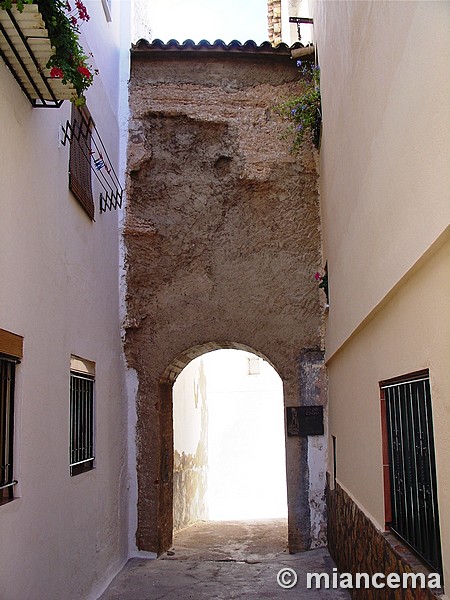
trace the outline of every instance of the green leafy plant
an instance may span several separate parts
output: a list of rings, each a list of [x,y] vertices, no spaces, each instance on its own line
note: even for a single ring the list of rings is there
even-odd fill
[[[25,4],[32,4],[34,0],[2,0],[0,3],[0,8],[5,9],[11,9],[14,4],[20,12],[22,12]]]
[[[90,19],[82,0],[0,0],[0,9],[11,9],[14,4],[21,13],[25,4],[37,4],[49,34],[49,38],[55,52],[46,64],[46,68],[50,69],[50,77],[61,79],[64,84],[71,82],[77,94],[71,100],[77,105],[83,105],[85,101],[84,92],[93,82],[93,77],[99,72],[92,68],[88,58],[79,42],[79,27],[81,23],[86,22]]]
[[[319,67],[310,62],[297,61],[304,84],[304,90],[300,95],[292,98],[276,107],[276,111],[290,122],[290,129],[294,134],[294,140],[292,148],[292,152],[298,152],[306,137],[309,137],[313,142],[316,148],[319,148],[322,116],[321,109],[320,82],[320,72]]]

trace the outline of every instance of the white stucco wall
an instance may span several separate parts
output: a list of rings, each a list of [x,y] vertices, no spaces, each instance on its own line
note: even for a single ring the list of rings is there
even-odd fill
[[[287,518],[287,501],[284,420],[283,387],[281,379],[269,363],[246,352],[234,350],[223,350],[207,354],[204,359],[208,385],[209,429],[208,433],[209,463],[208,501],[211,520],[274,518]],[[249,374],[248,359],[257,359],[259,366],[260,374]]]
[[[207,411],[207,450],[208,466],[206,504],[205,508],[211,520],[287,518],[287,503],[283,395],[282,382],[275,370],[265,361],[247,352],[236,350],[220,350],[207,353],[194,360],[181,372],[174,386],[174,446],[179,453],[194,454],[202,436],[200,406],[195,410],[194,401],[196,396],[200,397],[199,383],[201,375],[206,381],[204,389]],[[260,374],[249,374],[249,358],[258,360]]]
[[[92,222],[68,190],[68,165],[69,147],[58,146],[58,127],[70,116],[70,104],[66,102],[58,109],[33,109],[4,65],[0,60],[0,154],[2,158],[0,181],[2,196],[0,271],[2,275],[0,290],[0,327],[24,336],[24,357],[17,369],[16,399],[15,476],[18,480],[17,499],[0,507],[2,534],[0,538],[0,597],[4,600],[77,600],[95,598],[124,562],[127,555],[127,447],[126,430],[127,414],[120,340],[118,282],[118,214],[114,212],[100,215],[96,205],[96,222]],[[101,74],[87,94],[89,108],[116,170],[120,163],[118,112],[119,27],[127,26],[126,5],[113,1],[113,22],[107,24],[101,2],[85,2],[92,20],[81,28],[86,51],[92,51]],[[71,353],[96,362],[95,406],[96,456],[95,470],[70,478],[68,465],[69,373]]]
[[[328,263],[330,286],[330,306],[327,319],[326,354],[329,378],[330,434],[337,437],[337,480],[381,530],[385,522],[382,473],[382,449],[379,381],[429,368],[433,408],[441,534],[446,588],[450,577],[449,460],[450,385],[449,374],[450,287],[449,262],[450,182],[448,164],[450,145],[448,24],[450,5],[444,2],[332,2],[317,0],[312,3],[320,64],[323,111],[323,134],[320,155],[320,184],[324,256]]]
[[[205,498],[208,482],[208,414],[207,381],[203,365],[203,361],[200,356],[185,367],[173,386],[174,471],[173,476],[173,524],[174,530],[178,530],[194,523],[208,518],[208,508]]]
[[[206,402],[206,398],[204,398],[204,388],[202,372],[203,370],[202,357],[188,364],[183,371],[183,375],[178,377],[173,388],[173,411],[174,433],[174,449],[181,454],[192,455],[196,453],[200,441],[202,437],[202,419],[201,412],[202,404]]]

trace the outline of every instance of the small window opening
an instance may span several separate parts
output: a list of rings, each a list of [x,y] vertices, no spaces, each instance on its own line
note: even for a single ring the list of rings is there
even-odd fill
[[[256,357],[252,357],[248,358],[248,374],[251,375],[259,375],[260,373],[260,361],[259,357],[254,356]]]
[[[14,478],[14,398],[15,376],[15,368],[18,360],[12,357],[0,355],[0,504],[3,504],[14,499],[14,487],[17,482]]]
[[[69,459],[70,475],[74,476],[89,470],[93,469],[95,456],[94,451],[94,392],[95,370],[94,363],[72,355],[71,361],[70,384],[70,438]]]

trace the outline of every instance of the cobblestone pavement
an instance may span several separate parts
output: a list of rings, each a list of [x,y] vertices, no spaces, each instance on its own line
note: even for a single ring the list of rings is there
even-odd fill
[[[332,576],[335,565],[326,549],[322,548],[290,556],[286,548],[287,529],[286,520],[271,520],[262,522],[202,522],[177,533],[174,538],[174,546],[170,552],[154,560],[135,558],[128,562],[99,600],[228,600],[242,598],[253,600],[289,600],[295,598],[313,600],[349,599],[350,595],[346,591],[332,588]],[[308,573],[326,573],[330,575],[330,588],[308,589],[306,575]],[[277,575],[281,569],[292,569],[298,577],[297,584],[289,589],[283,589],[277,582]],[[290,570],[283,576],[286,583],[291,582],[293,575]]]

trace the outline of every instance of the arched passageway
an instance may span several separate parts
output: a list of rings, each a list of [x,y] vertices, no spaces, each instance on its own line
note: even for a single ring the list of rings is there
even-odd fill
[[[144,401],[137,405],[137,466],[138,484],[137,507],[137,543],[141,549],[161,553],[171,547],[173,530],[173,478],[174,456],[173,429],[173,385],[180,372],[194,359],[212,350],[225,349],[240,349],[264,358],[269,364],[273,364],[265,355],[246,345],[228,342],[208,342],[178,354],[164,371],[163,377],[153,382],[139,382],[138,397],[145,388],[144,399],[149,392],[156,399],[154,405]],[[288,544],[290,552],[296,552],[322,545],[325,539],[324,500],[324,464],[326,447],[323,442],[311,444],[306,438],[285,436],[288,518]],[[322,351],[306,350],[300,354],[297,363],[299,370],[299,386],[295,395],[303,400],[305,404],[320,403],[325,404],[326,399],[325,376]],[[294,405],[291,386],[284,381],[284,408]],[[314,471],[314,479],[309,475],[312,467]]]
[[[290,140],[281,138],[286,127],[273,110],[274,105],[298,92],[302,84],[288,48],[254,44],[179,45],[139,42],[132,51],[130,140],[128,151],[128,202],[123,234],[126,254],[126,295],[125,352],[128,365],[136,373],[137,548],[162,553],[172,542],[173,431],[172,386],[178,374],[192,359],[211,350],[229,348],[253,352],[273,365],[283,381],[285,408],[327,403],[322,356],[322,297],[313,276],[321,266],[319,209],[316,164],[312,148],[307,147],[296,157],[290,153]],[[286,457],[289,549],[298,552],[324,541],[325,437],[315,441],[298,435],[286,437]]]
[[[270,364],[253,354],[235,350],[221,350],[203,354],[186,366],[178,377],[173,388],[174,451],[174,531],[202,520],[238,520],[278,518],[287,518],[285,442],[283,391],[281,379]]]

